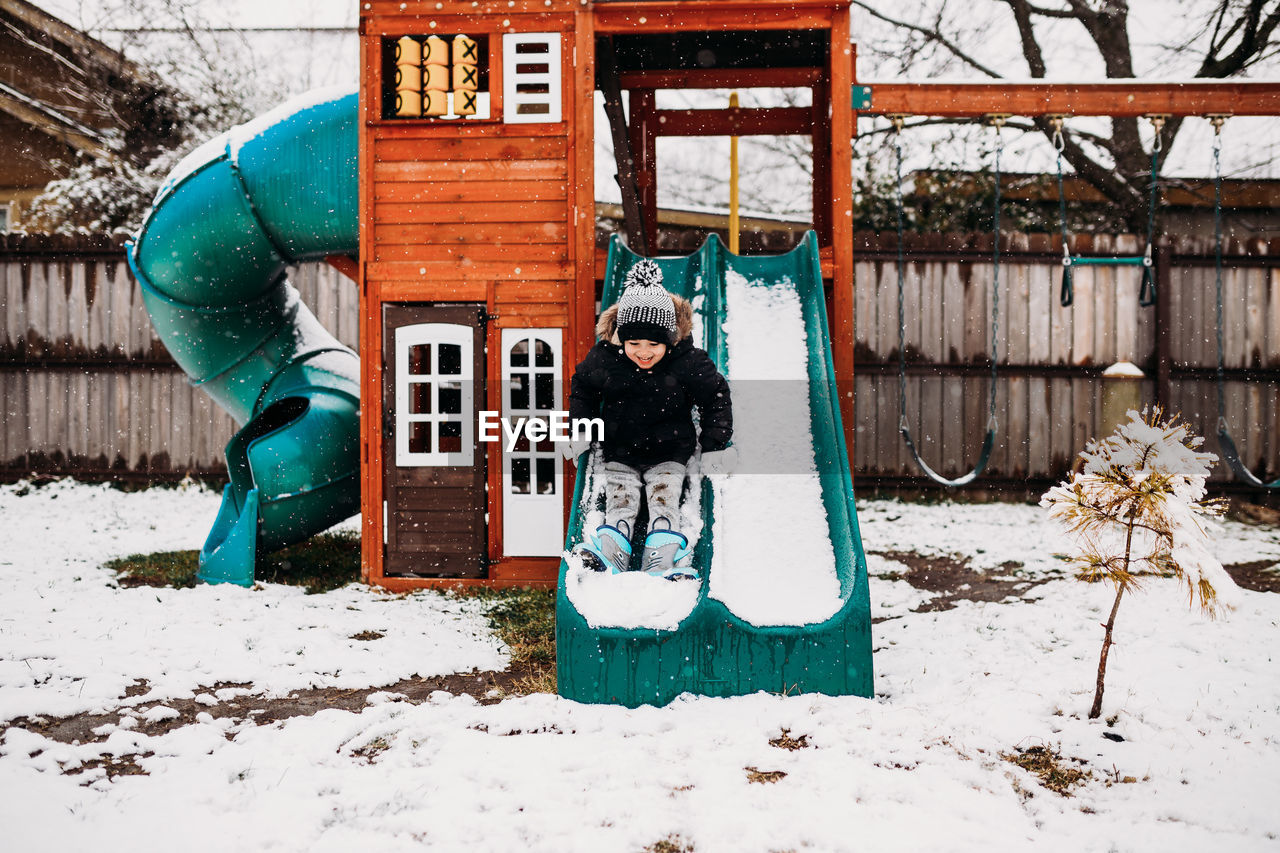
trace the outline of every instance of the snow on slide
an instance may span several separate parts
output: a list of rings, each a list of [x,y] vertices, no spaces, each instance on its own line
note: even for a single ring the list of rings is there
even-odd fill
[[[711,476],[715,497],[712,564],[709,570],[709,596],[718,599],[735,615],[756,626],[813,624],[831,618],[841,606],[840,588],[814,456],[809,400],[808,351],[801,305],[793,283],[785,278],[778,282],[748,281],[739,273],[726,272],[728,375],[732,387],[736,444],[741,459],[739,472]],[[591,626],[674,630],[696,604],[700,585],[653,578],[638,572],[615,576],[587,571],[575,555],[567,555],[566,595]],[[604,521],[597,504],[603,489],[603,469],[598,451],[592,455],[590,479],[584,488],[584,530],[592,530]],[[703,532],[696,457],[682,510],[683,528],[693,547]]]
[[[714,475],[715,515],[709,594],[740,618],[756,626],[813,624],[831,618],[841,606],[840,587],[814,455],[809,402],[808,350],[800,300],[793,284],[787,277],[777,282],[749,281],[730,269],[725,275],[727,314],[725,325],[734,414],[734,443],[740,455],[740,470],[728,476]]]

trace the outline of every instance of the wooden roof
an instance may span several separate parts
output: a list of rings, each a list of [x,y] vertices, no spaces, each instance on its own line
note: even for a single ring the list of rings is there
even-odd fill
[[[109,102],[110,90],[138,86],[156,90],[161,85],[150,73],[126,59],[122,54],[25,0],[0,0],[0,93],[0,113],[73,149],[96,154],[103,150],[103,133],[116,127],[120,118]]]

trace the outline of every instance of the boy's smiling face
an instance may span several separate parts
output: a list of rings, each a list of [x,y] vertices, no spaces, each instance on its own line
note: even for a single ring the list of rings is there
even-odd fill
[[[650,369],[662,359],[668,349],[665,344],[646,340],[629,340],[624,342],[624,354],[641,369]]]

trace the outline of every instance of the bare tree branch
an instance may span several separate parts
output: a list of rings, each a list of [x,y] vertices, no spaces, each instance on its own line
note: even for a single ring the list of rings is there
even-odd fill
[[[854,4],[876,18],[897,27],[923,36],[927,41],[938,44],[954,56],[989,77],[998,79],[1003,76],[962,49],[953,41],[941,32],[940,26],[926,27],[890,17],[862,0],[851,0]]]
[[[1043,78],[1047,70],[1042,51],[1036,39],[1031,17],[1033,13],[1032,5],[1024,0],[1003,0],[1010,8],[1014,17],[1021,43],[1023,55],[1027,62],[1031,76],[1037,78]]]
[[[1242,17],[1233,22],[1222,35],[1221,40],[1214,39],[1196,76],[1214,78],[1226,77],[1243,70],[1264,53],[1280,21],[1280,3],[1276,3],[1269,14],[1263,19],[1262,13],[1267,0],[1252,0]],[[1241,39],[1234,49],[1224,56],[1217,55],[1238,31]],[[1219,19],[1227,13],[1228,0],[1221,0]]]

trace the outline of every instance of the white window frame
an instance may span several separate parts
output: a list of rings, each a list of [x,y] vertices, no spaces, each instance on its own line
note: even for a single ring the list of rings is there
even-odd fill
[[[425,323],[398,327],[395,331],[395,408],[394,423],[396,464],[401,467],[456,467],[473,465],[475,460],[474,351],[474,328],[467,325],[443,323]],[[461,451],[457,453],[439,451],[439,424],[446,420],[461,420]],[[461,412],[456,415],[445,415],[439,412],[439,395],[441,382],[455,382],[461,385]],[[432,382],[432,411],[428,414],[414,414],[410,412],[411,386],[419,381]],[[439,375],[439,348],[440,344],[456,344],[461,348],[460,374]],[[432,450],[428,452],[411,452],[409,443],[412,423],[432,422]],[[422,374],[409,374],[409,348],[425,344],[432,345],[431,372]]]
[[[562,122],[562,84],[561,35],[557,33],[509,33],[503,35],[503,121],[508,124],[557,123]],[[519,72],[518,65],[541,61],[545,56],[548,72]],[[518,92],[520,84],[547,85],[547,93]],[[544,45],[547,52],[531,54],[518,52],[518,48],[525,45]],[[520,109],[525,106],[545,106],[547,110],[539,112],[527,112]]]
[[[502,452],[503,551],[506,556],[559,556],[564,548],[564,466],[557,447],[549,452],[535,450],[532,446],[525,452]],[[563,396],[562,381],[562,330],[558,328],[503,328],[501,339],[502,413],[513,425],[519,418],[540,417],[545,419],[552,411],[562,411]],[[512,458],[528,458],[530,467],[530,493],[512,493]],[[536,494],[537,460],[551,458],[554,475],[553,494]],[[553,378],[552,409],[537,409],[536,378],[537,374],[551,374]],[[511,406],[516,374],[528,374],[529,408],[516,409]],[[529,366],[512,367],[510,357],[513,349],[521,340],[528,343]],[[535,367],[537,341],[548,343],[552,353],[552,366]]]

